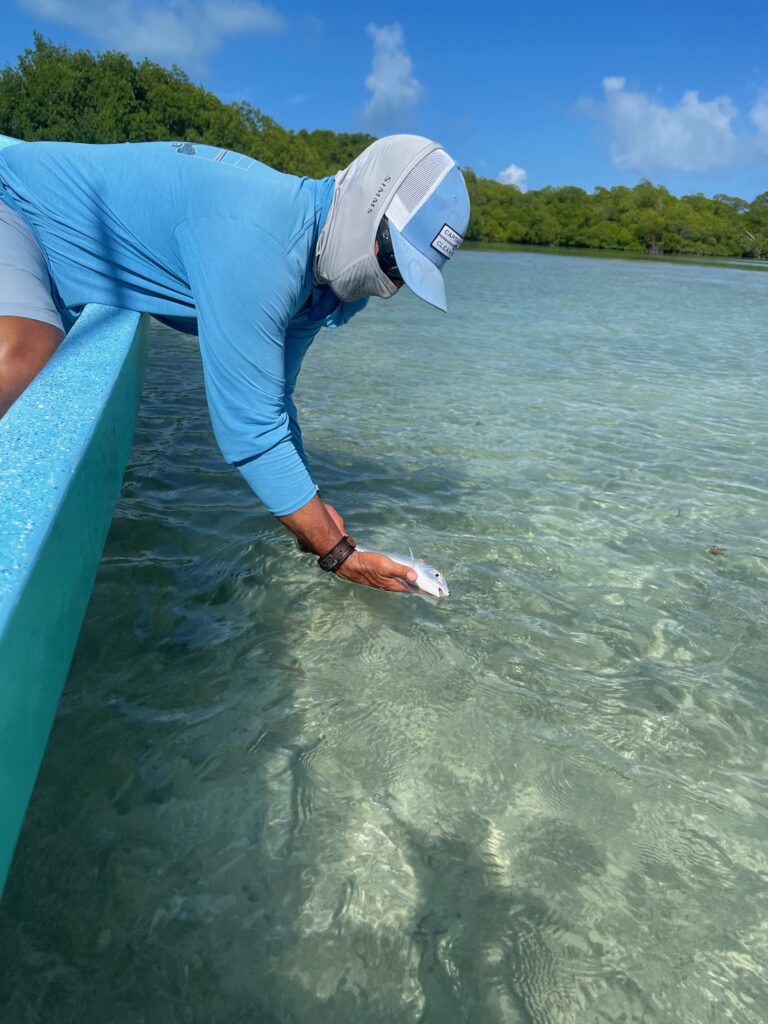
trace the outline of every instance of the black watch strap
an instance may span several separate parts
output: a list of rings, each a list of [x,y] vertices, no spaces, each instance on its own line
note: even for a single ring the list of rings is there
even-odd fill
[[[346,535],[325,555],[318,559],[318,564],[324,571],[331,572],[336,572],[344,562],[355,550],[355,545],[353,540]]]

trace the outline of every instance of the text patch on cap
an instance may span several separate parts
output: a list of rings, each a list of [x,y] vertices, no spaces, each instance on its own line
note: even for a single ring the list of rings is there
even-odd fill
[[[432,241],[431,246],[448,259],[452,256],[455,250],[464,240],[463,236],[453,229],[446,222]]]

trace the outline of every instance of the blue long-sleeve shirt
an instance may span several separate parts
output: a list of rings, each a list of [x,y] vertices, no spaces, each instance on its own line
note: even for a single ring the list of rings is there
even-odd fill
[[[313,287],[312,266],[317,239],[326,217],[334,187],[334,178],[314,180],[279,173],[247,156],[203,145],[160,142],[101,146],[60,143],[27,143],[0,150],[0,198],[14,208],[32,228],[44,252],[61,309],[76,310],[91,302],[148,312],[199,334],[207,398],[215,435],[225,458],[238,466],[257,495],[274,514],[287,515],[304,505],[317,491],[304,454],[293,394],[302,359],[321,326],[339,326],[366,303],[341,304],[329,289]]]

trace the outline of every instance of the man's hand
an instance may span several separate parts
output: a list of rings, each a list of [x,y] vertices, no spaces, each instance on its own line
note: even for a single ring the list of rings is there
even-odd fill
[[[296,536],[302,550],[312,552],[321,557],[331,550],[346,534],[346,529],[342,518],[336,510],[315,495],[304,507],[289,515],[279,517],[281,522]],[[379,589],[401,592],[409,590],[403,580],[415,581],[417,576],[414,570],[398,563],[384,555],[373,552],[356,552],[346,559],[336,574],[349,581]]]
[[[411,590],[402,580],[415,582],[417,575],[413,569],[394,561],[386,555],[368,551],[364,552],[355,551],[343,563],[335,574],[349,581],[374,588],[398,592],[405,592]]]

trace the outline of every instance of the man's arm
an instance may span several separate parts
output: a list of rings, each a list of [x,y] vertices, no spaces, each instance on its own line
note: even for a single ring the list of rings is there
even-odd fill
[[[17,316],[0,316],[0,419],[3,416],[48,361],[65,335],[59,328],[49,323]]]
[[[242,244],[240,222],[214,216],[184,223],[176,231],[176,241],[197,306],[206,391],[214,432],[225,458],[236,465],[259,498],[311,551],[322,557],[342,538],[341,530],[316,494],[317,488],[294,442],[286,401],[285,339],[295,298],[296,283],[289,260],[268,234],[253,238],[247,247]],[[397,578],[408,578],[410,570],[381,555],[353,553],[339,569],[338,575],[354,582],[390,590],[407,590]]]
[[[294,393],[299,372],[304,358],[321,327],[321,323],[299,319],[291,323],[285,333],[284,357],[285,377],[284,403],[289,419],[289,428],[294,445],[305,466],[309,469],[309,465],[303,446],[303,440],[294,398]]]
[[[344,522],[335,509],[316,495],[305,505],[291,515],[277,517],[296,536],[302,550],[311,551],[321,557],[331,550],[346,533]],[[302,361],[320,327],[319,322],[290,325],[285,338],[285,401],[293,442],[304,464],[309,466],[304,452],[297,412],[293,395]],[[408,589],[399,580],[403,578],[415,579],[416,574],[405,566],[401,566],[384,556],[373,553],[354,553],[344,563],[336,573],[348,580],[381,589],[400,590]]]
[[[199,217],[179,225],[175,233],[175,243],[190,284],[198,314],[199,335],[207,399],[214,432],[223,456],[238,468],[261,501],[275,515],[288,515],[307,503],[318,490],[294,445],[285,404],[285,376],[284,353],[285,334],[299,285],[294,264],[273,238],[254,225],[245,225],[236,218]]]

